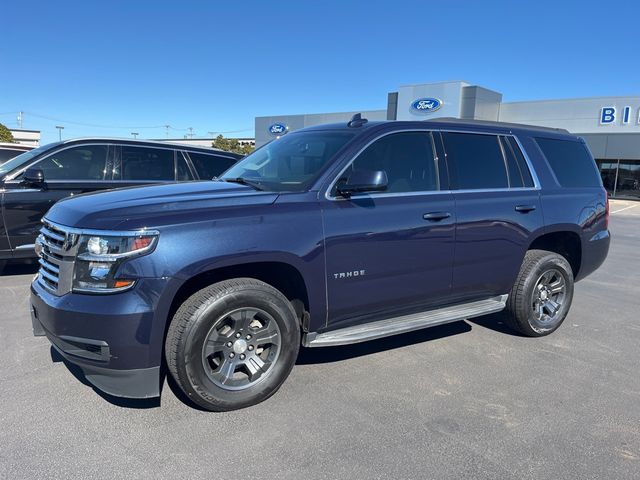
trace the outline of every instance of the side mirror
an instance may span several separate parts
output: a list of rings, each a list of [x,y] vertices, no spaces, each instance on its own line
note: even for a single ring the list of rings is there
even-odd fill
[[[42,169],[38,168],[28,168],[25,172],[22,179],[23,183],[34,185],[40,185],[44,183],[44,174]]]
[[[342,196],[349,196],[354,193],[369,192],[374,192],[385,191],[388,186],[388,179],[385,171],[355,170],[350,174],[345,183],[338,185],[337,192]]]

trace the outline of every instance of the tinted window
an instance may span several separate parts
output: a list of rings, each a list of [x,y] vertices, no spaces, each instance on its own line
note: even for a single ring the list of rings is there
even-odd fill
[[[582,142],[547,138],[536,138],[536,141],[547,159],[550,166],[554,172],[559,183],[565,187],[592,187],[601,185],[601,180],[593,160],[586,147]]]
[[[180,151],[176,151],[176,180],[181,181],[185,181],[192,180],[193,178],[182,152]]]
[[[452,162],[458,189],[467,189],[505,188],[509,185],[504,160],[497,136],[489,135],[443,132],[443,138],[448,159]]]
[[[354,132],[334,131],[302,131],[288,134],[261,147],[240,161],[225,172],[222,178],[237,178],[241,177],[259,183],[265,189],[276,191],[298,191],[306,189],[317,177],[329,160],[354,136]]]
[[[386,192],[393,193],[439,190],[438,172],[433,152],[432,139],[430,134],[426,132],[404,132],[385,136],[373,143],[360,154],[345,173],[338,183],[346,181],[349,173],[356,170],[385,171],[388,178],[388,187]]]
[[[192,152],[188,152],[189,156],[191,159],[194,167],[200,179],[206,180],[210,180],[213,178],[218,176],[236,163],[236,160],[231,158]]]
[[[506,137],[506,142],[505,149],[508,154],[509,155],[513,154],[518,165],[520,173],[522,177],[523,185],[525,187],[533,187],[534,183],[529,168],[522,152],[516,140],[512,137]]]
[[[128,180],[172,181],[175,180],[174,164],[174,151],[167,149],[158,149],[147,147],[122,146],[122,153],[121,180]]]
[[[43,170],[45,180],[104,180],[106,171],[107,145],[84,145],[66,149],[55,153],[38,162],[34,167],[39,168]]]
[[[15,157],[19,155],[25,151],[23,150],[1,149],[0,150],[0,163],[3,163],[10,159]]]

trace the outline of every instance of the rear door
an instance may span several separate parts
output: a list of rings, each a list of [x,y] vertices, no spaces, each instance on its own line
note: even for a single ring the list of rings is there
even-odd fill
[[[514,136],[480,133],[443,131],[442,135],[452,182],[457,218],[452,292],[454,301],[463,301],[505,294],[510,291],[519,269],[533,231],[544,227],[538,187],[526,159]]]

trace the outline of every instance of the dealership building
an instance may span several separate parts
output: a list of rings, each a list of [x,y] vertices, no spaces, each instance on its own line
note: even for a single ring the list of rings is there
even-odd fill
[[[543,100],[515,102],[502,102],[502,93],[462,81],[443,82],[400,86],[398,90],[387,94],[386,109],[356,112],[312,113],[255,117],[255,139],[257,147],[290,131],[317,124],[348,121],[354,113],[361,113],[370,120],[422,120],[445,117],[499,121],[565,129],[584,138],[595,158],[604,183],[611,196],[618,198],[640,199],[640,96],[622,96]]]

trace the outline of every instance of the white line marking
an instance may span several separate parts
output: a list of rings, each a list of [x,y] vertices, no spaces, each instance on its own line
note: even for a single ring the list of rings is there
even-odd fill
[[[623,211],[629,209],[637,207],[639,205],[632,205],[625,207],[621,209],[612,212],[610,213],[615,214]]]

